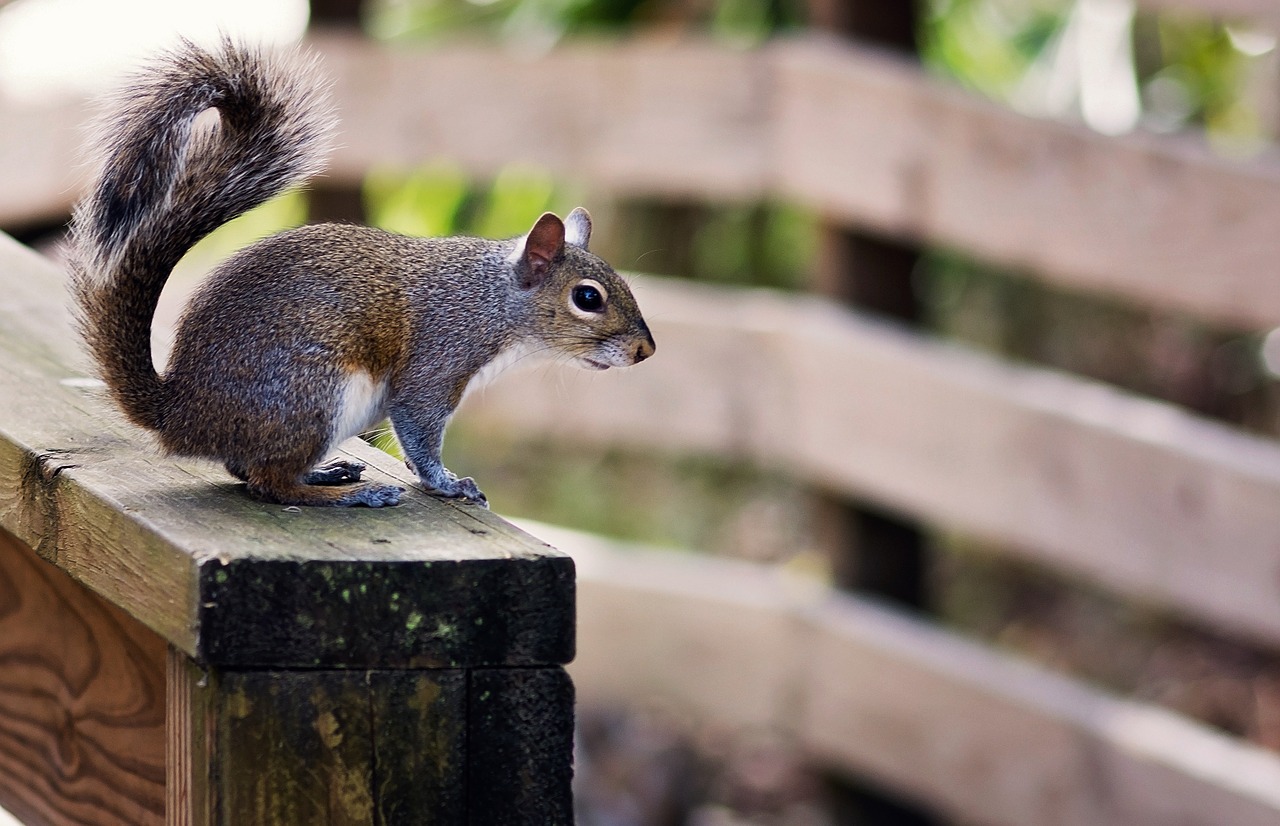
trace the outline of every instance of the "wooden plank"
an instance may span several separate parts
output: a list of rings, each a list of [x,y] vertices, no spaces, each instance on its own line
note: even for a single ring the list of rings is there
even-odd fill
[[[429,50],[376,46],[359,37],[323,34],[311,38],[336,82],[334,93],[343,121],[343,139],[333,158],[333,176],[358,179],[370,168],[391,165],[412,166],[428,160],[449,159],[475,175],[492,175],[514,163],[532,163],[573,178],[633,193],[706,198],[752,197],[761,193],[766,149],[761,125],[767,113],[764,65],[750,52],[708,49],[697,42],[596,43],[544,53],[477,45],[441,44]],[[369,95],[369,88],[385,89],[385,94]]]
[[[931,610],[927,597],[928,546],[919,525],[838,495],[815,501],[834,585],[923,611]],[[820,224],[818,248],[808,286],[809,291],[920,330],[923,319],[919,270],[922,250],[915,246],[865,232],[848,230],[835,223]],[[918,59],[922,7],[914,3],[877,2],[873,0],[808,0],[808,24],[843,39],[876,46]]]
[[[401,663],[417,668],[439,668],[481,664],[531,665],[568,662],[573,655],[573,565],[566,557],[540,558],[442,559],[423,564],[416,560],[349,561],[240,559],[201,568],[202,658],[229,667],[299,666],[303,667],[374,666]]]
[[[454,46],[429,52],[383,51],[353,40],[326,38],[317,42],[341,81],[336,92],[348,132],[333,173],[351,177],[380,162],[408,165],[444,155],[476,174],[491,174],[512,161],[528,161],[607,190],[668,197],[745,198],[767,193],[789,197],[852,225],[947,245],[1056,283],[1232,325],[1262,329],[1280,322],[1280,284],[1268,275],[1280,253],[1273,228],[1280,219],[1280,158],[1274,152],[1249,162],[1220,159],[1189,136],[1103,136],[1072,125],[1027,118],[928,77],[911,62],[846,44],[796,39],[750,53],[724,51],[696,43],[668,44],[640,41],[610,47],[574,46],[537,58],[487,48]],[[398,89],[396,95],[368,96],[370,84]]]
[[[835,601],[813,616],[812,680],[798,727],[801,739],[817,754],[949,810],[992,824],[1188,824],[1272,824],[1280,817],[1280,757],[1232,739],[1158,708],[1118,699],[867,605]]]
[[[362,826],[406,826],[427,822],[444,826],[569,826],[572,822],[573,685],[562,668],[483,668],[471,670],[202,670],[176,651],[170,674],[177,677],[170,717],[177,733],[170,769],[170,824],[358,824]]]
[[[218,788],[214,822],[226,826],[249,823],[279,826],[304,823],[361,826],[373,823],[374,800],[373,749],[369,695],[364,673],[356,671],[314,671],[280,672],[228,672],[217,675],[216,698],[212,705],[213,732]]]
[[[528,161],[608,190],[669,197],[742,198],[768,193],[795,199],[848,224],[957,247],[1052,282],[1232,325],[1262,329],[1280,322],[1280,284],[1268,274],[1280,251],[1273,228],[1280,219],[1280,160],[1275,152],[1247,162],[1219,158],[1189,136],[1102,136],[1076,126],[1027,118],[928,77],[910,62],[847,44],[796,39],[745,54],[692,43],[676,45],[639,41],[609,47],[573,46],[536,58],[489,48],[453,46],[429,52],[383,51],[351,39],[323,38],[318,43],[340,81],[337,92],[347,131],[333,174],[354,177],[376,163],[412,164],[444,155],[476,174],[491,174],[512,161]],[[394,95],[368,96],[370,85],[398,90]],[[466,77],[467,95],[460,97],[452,78]]]
[[[202,669],[178,650],[170,648],[167,796],[167,823],[178,826],[253,823],[289,825],[303,823],[351,823],[366,826],[405,826],[422,823],[462,826],[467,823],[466,801],[468,677],[462,670],[330,671],[274,671],[228,672]]]
[[[1135,135],[1114,139],[1064,124],[1026,118],[928,78],[909,62],[833,44],[796,42],[774,51],[778,107],[774,167],[780,191],[852,222],[960,248],[993,262],[1024,270],[1062,286],[1108,294],[1149,306],[1228,324],[1265,328],[1280,322],[1280,282],[1271,277],[1280,211],[1280,160],[1274,152],[1249,162],[1220,159],[1189,138]]]
[[[214,826],[216,813],[217,785],[215,774],[214,743],[210,735],[215,731],[212,717],[214,693],[211,687],[209,674],[178,649],[169,645],[166,672],[167,685],[165,779],[165,826]]]
[[[759,460],[797,476],[935,523],[1008,544],[1015,553],[1089,578],[1130,596],[1161,603],[1270,644],[1280,641],[1280,580],[1276,539],[1280,532],[1280,446],[1162,404],[1055,372],[1009,364],[954,346],[928,340],[813,299],[636,278],[632,283],[658,340],[659,354],[639,370],[593,374],[550,367],[511,373],[466,404],[458,421],[512,435],[544,436],[651,450],[709,452]]]
[[[580,570],[580,656],[571,668],[582,702],[663,703],[696,719],[750,729],[765,727],[786,732],[832,767],[872,777],[961,821],[999,826],[1162,826],[1173,822],[1187,826],[1264,826],[1280,819],[1280,757],[1154,707],[1124,700],[993,651],[883,607],[765,567],[742,562],[636,548],[531,523],[527,527],[573,553]],[[767,703],[736,702],[744,694],[757,694],[754,667],[736,673],[721,663],[769,662]]]
[[[309,667],[342,663],[370,668],[442,664],[537,665],[562,663],[572,655],[572,562],[481,508],[440,501],[411,490],[404,506],[383,511],[304,509],[298,511],[252,502],[230,478],[204,463],[160,461],[138,432],[124,424],[98,391],[81,387],[74,337],[67,326],[62,275],[46,261],[7,242],[0,242],[0,467],[0,525],[190,655],[212,663]],[[391,457],[353,440],[347,454],[367,463],[372,477],[412,486],[408,471]],[[295,609],[286,623],[275,622],[280,605]],[[477,587],[491,592],[493,600],[479,598]]]
[[[56,826],[87,823],[124,826],[143,826],[163,823],[165,799],[165,641],[49,564],[6,531],[0,529],[0,804],[30,826]]]
[[[669,565],[633,546],[620,551],[620,543],[530,521],[521,521],[531,532],[564,543],[579,565],[579,653],[569,668],[582,705],[679,700],[680,711],[689,710],[737,730],[791,730],[802,694],[799,676],[808,671],[811,647],[794,623],[783,619],[792,607],[822,600],[827,591],[815,582],[779,579],[776,571],[736,561],[673,553]]]

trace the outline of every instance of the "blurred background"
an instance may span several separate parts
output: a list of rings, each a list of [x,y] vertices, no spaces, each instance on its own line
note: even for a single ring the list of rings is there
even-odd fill
[[[13,0],[0,6],[0,228],[53,256],[83,173],[75,153],[89,98],[178,35],[211,42],[222,32],[283,45],[308,38],[334,76],[344,127],[331,175],[227,225],[190,254],[159,312],[171,325],[190,286],[221,258],[258,237],[310,220],[357,220],[407,234],[519,235],[541,212],[585,205],[596,218],[592,249],[629,274],[658,341],[657,357],[637,370],[591,377],[537,364],[505,376],[465,406],[446,438],[446,465],[478,479],[496,510],[580,559],[578,807],[583,826],[1280,822],[1280,247],[1280,54],[1280,9],[1267,0],[264,0],[252,2]]]

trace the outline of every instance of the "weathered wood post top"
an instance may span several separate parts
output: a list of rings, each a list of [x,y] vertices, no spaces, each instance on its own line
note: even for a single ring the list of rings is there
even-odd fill
[[[107,617],[86,645],[107,655],[128,648],[139,684],[157,681],[163,714],[150,722],[155,741],[131,739],[127,750],[136,766],[107,793],[129,798],[92,823],[419,823],[429,810],[439,823],[570,823],[572,688],[562,668],[574,650],[574,570],[572,560],[479,507],[443,502],[414,491],[410,472],[392,458],[355,441],[346,446],[370,476],[410,488],[401,507],[377,510],[288,508],[255,502],[215,465],[164,459],[140,431],[128,426],[90,379],[69,322],[64,275],[53,264],[0,235],[0,603],[0,670],[45,643],[67,685],[83,652],[54,636],[60,610]],[[0,804],[38,823],[82,822],[84,777],[55,764],[31,738],[6,735],[5,720],[32,717],[21,692],[0,688]],[[94,715],[72,691],[64,715],[45,732],[52,744],[82,738],[86,752],[127,748],[99,727],[75,724]],[[103,640],[112,633],[141,643],[112,647]],[[57,599],[33,593],[47,583]]]

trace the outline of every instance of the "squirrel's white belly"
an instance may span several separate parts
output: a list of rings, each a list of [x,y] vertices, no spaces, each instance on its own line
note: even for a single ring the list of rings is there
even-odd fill
[[[464,391],[464,399],[475,391],[481,389],[493,381],[499,374],[518,364],[523,367],[537,363],[539,356],[544,353],[546,348],[538,346],[536,342],[524,340],[509,345],[476,373],[468,383]]]
[[[365,371],[355,371],[348,376],[340,389],[338,411],[334,420],[332,445],[336,445],[371,428],[386,417],[387,382],[377,382]]]

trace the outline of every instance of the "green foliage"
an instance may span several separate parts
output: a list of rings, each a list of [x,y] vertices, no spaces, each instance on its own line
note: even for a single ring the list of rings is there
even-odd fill
[[[1263,72],[1269,71],[1261,58],[1275,46],[1268,38],[1213,23],[1166,16],[1149,21],[1139,31],[1139,69],[1143,83],[1145,102],[1153,126],[1168,131],[1190,125],[1203,126],[1219,148],[1229,149],[1258,141],[1267,131],[1259,110],[1259,101],[1252,99],[1254,80]]]
[[[989,96],[1008,100],[1031,66],[1042,54],[1046,46],[1063,25],[1069,4],[1059,0],[933,0],[927,3],[920,34],[922,60],[933,69]]]
[[[383,169],[367,175],[364,191],[370,224],[390,231],[419,236],[439,236],[455,234],[469,234],[493,238],[509,237],[526,232],[541,213],[550,210],[564,213],[571,207],[569,193],[557,189],[550,175],[544,170],[526,165],[513,165],[505,169],[488,185],[473,182],[457,166],[437,161],[407,173]]]
[[[544,170],[534,167],[520,165],[505,168],[494,181],[483,209],[477,217],[474,227],[475,234],[492,238],[513,236],[527,232],[539,215],[553,207],[555,189],[551,176]],[[568,210],[560,209],[562,215]]]
[[[1142,93],[1145,126],[1168,132],[1188,126],[1204,127],[1214,144],[1228,149],[1251,148],[1267,130],[1259,111],[1259,101],[1251,99],[1258,77],[1268,70],[1262,57],[1274,47],[1275,40],[1204,17],[1168,14],[1139,14],[1134,25],[1134,68]],[[1052,57],[1052,48],[1067,24],[1075,4],[1066,0],[930,0],[921,26],[922,58],[932,69],[986,95],[1005,102],[1013,100],[1033,67]]]
[[[817,228],[815,217],[795,206],[767,204],[732,206],[708,210],[694,240],[693,260],[689,275],[698,278],[729,283],[794,288],[802,287],[816,247]]]
[[[190,250],[184,258],[180,268],[185,273],[205,272],[235,252],[255,241],[281,230],[298,226],[305,222],[307,214],[306,200],[302,192],[292,191],[275,198],[226,224],[216,230]]]
[[[435,163],[404,174],[385,169],[373,171],[367,175],[364,185],[364,198],[370,223],[387,230],[413,236],[442,236],[457,233],[463,209],[471,193],[470,182],[458,167],[444,163]]]
[[[658,26],[702,29],[716,36],[760,41],[774,32],[800,23],[797,5],[785,0],[720,0],[714,3],[695,4],[673,0],[384,0],[374,5],[369,20],[370,33],[385,39],[430,40],[462,34],[479,34],[546,44],[571,34],[618,33],[632,27]]]

